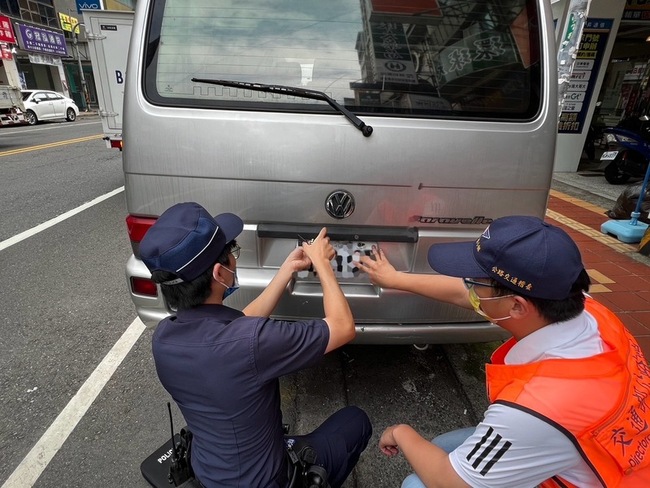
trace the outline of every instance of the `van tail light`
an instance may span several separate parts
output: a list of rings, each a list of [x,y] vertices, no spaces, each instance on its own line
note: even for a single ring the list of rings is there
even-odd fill
[[[154,218],[150,218],[136,217],[128,214],[126,221],[129,237],[134,255],[139,258],[139,244],[150,227],[155,223],[156,219]]]
[[[156,297],[158,293],[156,283],[149,279],[134,277],[130,277],[131,291],[136,294],[151,297]]]
[[[123,148],[123,142],[122,140],[110,139],[110,144],[111,148],[116,148],[120,150],[120,152]]]
[[[156,219],[139,217],[128,215],[126,221],[128,232],[134,255],[139,258],[139,244],[148,230],[155,223]],[[156,297],[158,292],[156,283],[150,279],[138,277],[130,277],[130,283],[131,291],[135,294],[150,297]]]

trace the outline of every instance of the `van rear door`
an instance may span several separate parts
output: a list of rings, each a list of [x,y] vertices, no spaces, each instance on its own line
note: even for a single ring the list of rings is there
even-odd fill
[[[375,245],[383,248],[398,270],[430,274],[426,253],[432,243],[476,238],[493,219],[513,213],[543,217],[551,179],[556,131],[557,80],[550,3],[546,0],[339,0],[328,2],[287,1],[234,3],[223,0],[151,0],[138,3],[127,78],[124,165],[128,210],[133,218],[154,218],[177,201],[197,201],[215,213],[228,211],[239,214],[247,224],[238,241],[243,248],[238,264],[241,287],[230,303],[239,308],[259,294],[291,249],[326,225],[340,253],[334,266],[357,321],[357,342],[437,342],[490,340],[498,330],[469,311],[411,295],[374,287],[355,265],[357,257]],[[295,319],[322,315],[320,290],[312,274],[298,274],[276,311],[279,317]],[[139,312],[154,321],[162,301],[133,293]],[[127,270],[130,277],[147,275],[135,252]],[[337,104],[374,131],[366,135]],[[300,91],[322,93],[336,102],[305,96]]]

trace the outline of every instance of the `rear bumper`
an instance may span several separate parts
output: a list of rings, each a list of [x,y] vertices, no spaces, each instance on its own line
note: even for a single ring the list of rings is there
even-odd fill
[[[352,342],[356,344],[430,344],[488,342],[507,339],[510,335],[504,330],[488,322],[471,323],[429,324],[396,324],[356,325],[357,336]]]
[[[399,322],[394,318],[387,318],[382,311],[378,295],[359,293],[359,287],[343,287],[344,292],[351,301],[357,299],[370,300],[366,306],[372,307],[378,317],[384,317],[381,323],[368,319],[361,319],[357,321],[355,344],[426,344],[488,342],[505,339],[509,336],[507,332],[491,323],[483,321],[463,321],[461,317],[474,317],[474,313],[463,311],[457,312],[456,307],[444,306],[444,311],[448,311],[452,319],[447,322],[434,323],[412,322]],[[127,262],[126,274],[129,291],[139,317],[147,327],[152,328],[161,320],[171,314],[158,290],[158,297],[149,297],[133,294],[130,285],[130,277],[150,278],[150,273],[141,261],[132,255]],[[323,316],[322,305],[322,297],[318,293],[298,294],[289,285],[286,295],[276,309],[279,319],[291,321]],[[239,282],[242,288],[225,303],[235,308],[241,309],[261,292],[275,275],[276,269],[238,269]],[[398,301],[402,304],[401,311],[404,317],[418,305],[414,300],[436,303],[407,293],[398,293],[399,296],[385,297],[388,301]],[[424,316],[433,317],[440,316],[429,312]]]

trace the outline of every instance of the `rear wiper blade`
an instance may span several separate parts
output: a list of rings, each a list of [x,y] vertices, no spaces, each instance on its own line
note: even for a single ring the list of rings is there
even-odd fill
[[[365,137],[369,137],[373,132],[372,126],[367,125],[354,114],[323,92],[319,91],[300,88],[282,85],[275,85],[227,80],[207,79],[192,78],[191,81],[199,83],[204,83],[251,90],[289,95],[305,98],[324,101],[348,119]]]

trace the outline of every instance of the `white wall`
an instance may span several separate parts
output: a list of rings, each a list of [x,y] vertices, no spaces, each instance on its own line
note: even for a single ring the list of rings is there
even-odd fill
[[[614,20],[613,26],[608,38],[604,55],[592,93],[582,133],[578,134],[571,134],[559,133],[557,139],[554,172],[575,172],[578,167],[588,128],[587,122],[591,120],[609,61],[615,39],[619,26],[626,0],[592,0],[587,18],[601,18]],[[568,5],[568,0],[560,0],[553,3],[553,18],[558,20],[558,29],[560,25],[564,11]]]

